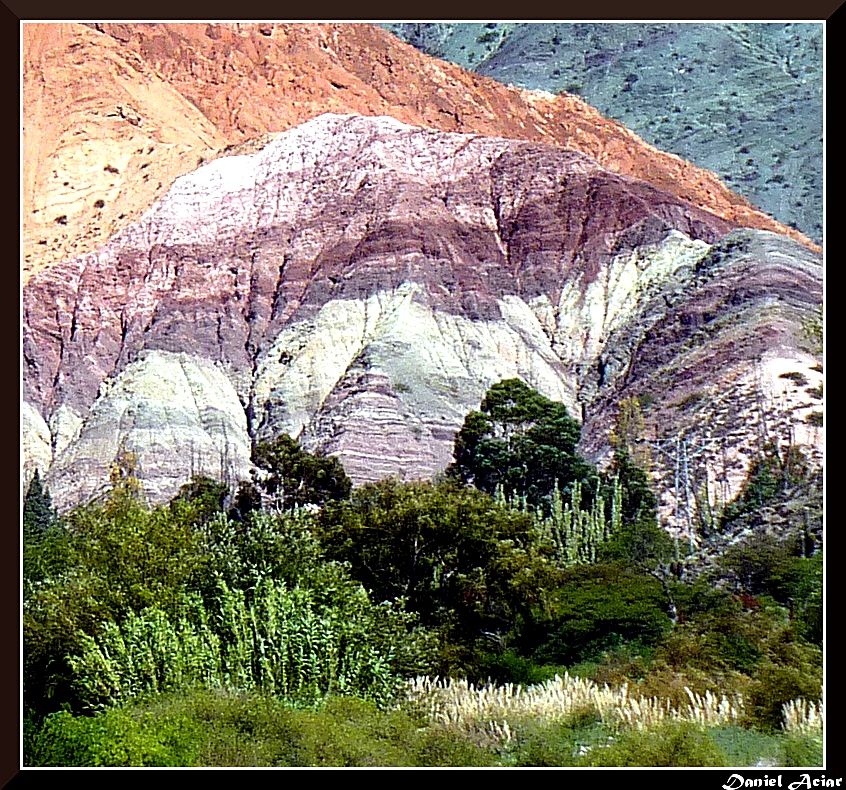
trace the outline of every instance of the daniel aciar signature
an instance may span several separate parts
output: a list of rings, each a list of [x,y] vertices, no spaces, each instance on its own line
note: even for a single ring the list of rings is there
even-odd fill
[[[783,785],[781,774],[771,777],[765,773],[763,777],[745,779],[742,774],[732,773],[726,783],[721,786],[725,790],[740,790],[744,788],[771,787],[785,787],[789,790],[794,790],[818,788],[841,787],[842,783],[842,777],[834,778],[828,777],[824,774],[818,777],[812,777],[808,773],[800,774],[799,780]]]

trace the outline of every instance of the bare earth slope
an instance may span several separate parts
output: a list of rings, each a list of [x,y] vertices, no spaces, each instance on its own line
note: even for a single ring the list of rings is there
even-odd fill
[[[224,146],[227,140],[203,114],[161,77],[143,59],[117,42],[79,24],[45,25],[24,25],[24,271],[94,248],[135,218],[180,175],[197,166],[199,156],[206,156]]]
[[[179,175],[190,171],[215,151],[267,133],[283,131],[327,111],[390,116],[415,125],[553,144],[585,153],[611,171],[640,178],[733,224],[781,232],[810,245],[802,235],[777,223],[731,191],[711,173],[650,146],[617,122],[610,121],[575,96],[555,96],[508,87],[429,57],[377,27],[367,25],[109,24],[91,26],[26,24],[24,30],[25,211],[24,220],[25,275],[77,253],[96,249],[117,229],[130,223]]]
[[[694,388],[713,428],[747,408],[746,391],[755,394],[798,364],[815,385],[814,357],[802,348],[801,322],[821,302],[820,256],[783,237],[758,231],[731,232],[732,224],[646,183],[610,172],[582,154],[535,143],[412,128],[393,119],[325,115],[282,134],[257,153],[220,158],[179,179],[148,212],[98,249],[35,274],[24,289],[25,464],[43,469],[55,500],[65,507],[100,493],[119,447],[136,451],[146,492],[154,502],[170,496],[193,471],[237,479],[248,474],[250,440],[288,431],[310,447],[337,454],[357,482],[393,475],[426,478],[449,463],[454,433],[492,382],[517,375],[585,418],[585,447],[596,459],[602,457],[614,400],[627,394],[651,394],[651,426],[662,433],[694,428],[688,397]],[[773,393],[764,406],[768,426],[804,421],[807,408]],[[738,464],[724,484],[735,489],[754,433],[746,429],[724,440],[723,455]],[[818,450],[820,435],[796,431],[798,441]]]

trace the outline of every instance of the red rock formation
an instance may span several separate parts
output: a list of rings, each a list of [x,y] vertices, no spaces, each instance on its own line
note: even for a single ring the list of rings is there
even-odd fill
[[[239,139],[288,128],[324,112],[351,112],[368,115],[389,115],[408,123],[447,131],[468,132],[555,144],[585,153],[611,171],[636,177],[738,225],[770,230],[811,244],[804,236],[763,214],[720,182],[714,174],[670,154],[658,151],[620,124],[606,118],[575,95],[554,96],[510,87],[424,55],[381,28],[366,24],[180,25],[140,25],[106,24],[99,28],[139,53],[225,133]]]
[[[424,55],[377,27],[366,25],[302,25],[108,24],[95,26],[27,24],[24,29],[25,208],[24,223],[25,272],[95,248],[134,219],[180,175],[225,147],[271,132],[280,132],[327,111],[389,116],[420,126],[553,144],[585,153],[613,172],[637,177],[734,225],[773,230],[812,245],[798,233],[775,222],[725,187],[713,174],[654,148],[572,95],[552,96],[508,87]]]

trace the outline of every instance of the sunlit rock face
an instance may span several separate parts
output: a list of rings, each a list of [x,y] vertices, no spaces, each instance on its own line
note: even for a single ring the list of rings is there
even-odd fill
[[[94,250],[134,222],[182,176],[219,155],[255,150],[268,138],[327,112],[391,117],[420,127],[550,144],[584,153],[612,172],[635,177],[735,224],[782,233],[811,244],[802,234],[767,215],[775,207],[756,200],[754,206],[711,172],[675,155],[687,152],[646,134],[653,143],[675,154],[653,147],[621,123],[612,120],[578,96],[527,90],[498,82],[421,53],[378,26],[364,24],[128,23],[35,23],[23,25],[23,278],[48,266]],[[813,211],[805,180],[819,170],[821,155],[807,154],[807,146],[820,145],[821,120],[814,132],[814,113],[807,102],[798,102],[801,117],[785,117],[778,59],[769,58],[760,68],[746,69],[739,98],[730,99],[736,116],[743,116],[746,87],[778,97],[777,125],[753,125],[747,133],[736,132],[733,120],[718,139],[742,150],[759,138],[780,155],[753,154],[756,166],[733,170],[734,184],[748,186],[752,170],[779,194],[779,207],[788,192]],[[697,131],[680,130],[684,140],[725,127],[724,90],[709,91],[705,106],[687,97]],[[631,94],[640,115],[677,120],[682,116],[642,87],[652,82],[643,75]],[[721,58],[731,75],[717,84],[723,89],[735,79],[743,64]],[[600,84],[616,93],[618,83],[604,76]],[[724,156],[713,163],[699,161],[723,173]],[[768,162],[778,169],[770,183]],[[612,25],[619,32],[632,26]]]

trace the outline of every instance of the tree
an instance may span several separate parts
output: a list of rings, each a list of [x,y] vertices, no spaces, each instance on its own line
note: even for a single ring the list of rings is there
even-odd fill
[[[532,551],[532,520],[528,515],[500,506],[488,495],[450,480],[437,483],[401,483],[393,479],[359,487],[347,501],[324,509],[319,516],[321,537],[330,557],[350,563],[353,575],[364,583],[378,601],[405,599],[410,609],[419,613],[423,625],[442,628],[451,644],[471,647],[479,639],[501,646],[522,612],[542,595],[546,574],[553,574],[552,564],[539,559]]]
[[[258,443],[253,452],[252,460],[263,472],[257,477],[258,485],[284,509],[289,509],[306,504],[324,505],[327,501],[343,499],[349,496],[352,485],[339,460],[333,457],[311,454],[302,449],[297,441],[283,434],[273,441]]]
[[[642,469],[648,469],[651,461],[648,449],[643,440],[645,428],[641,404],[639,398],[635,397],[621,399],[618,405],[618,411],[614,427],[609,435],[609,441],[616,454],[624,454],[631,459],[636,466]]]
[[[47,489],[43,486],[38,469],[36,469],[28,487],[23,504],[23,568],[24,594],[27,598],[32,590],[32,585],[43,580],[54,570],[62,565],[64,542],[61,535],[57,534],[58,518]]]
[[[229,494],[229,487],[225,484],[208,477],[196,475],[189,482],[184,484],[170,503],[170,509],[175,514],[182,510],[183,517],[195,525],[203,524],[216,514],[224,511],[224,504]]]
[[[36,469],[28,487],[23,506],[23,525],[25,542],[43,537],[51,527],[55,525],[57,518],[48,490],[43,486],[38,469]]]
[[[455,461],[447,470],[448,475],[493,495],[500,486],[509,497],[524,497],[531,506],[546,504],[557,483],[562,493],[568,494],[573,482],[587,480],[596,481],[596,471],[575,451],[580,435],[580,424],[571,417],[563,404],[551,401],[518,379],[503,380],[489,389],[478,410],[469,414],[456,438],[454,450]],[[590,496],[595,493],[595,484],[588,486]]]
[[[545,610],[537,610],[533,623],[523,631],[523,649],[532,652],[535,659],[546,663],[567,664],[587,658],[621,641],[637,640],[645,644],[655,644],[671,628],[671,621],[666,612],[665,595],[659,582],[653,577],[623,564],[598,564],[571,567],[562,572],[560,586],[549,596]]]
[[[657,499],[652,489],[646,468],[650,458],[642,445],[643,419],[638,398],[627,398],[620,402],[617,417],[609,438],[614,450],[614,457],[606,475],[605,487],[616,480],[621,490],[621,526],[600,549],[600,556],[604,561],[621,562],[652,576],[659,582],[666,597],[667,613],[673,623],[677,618],[677,609],[668,580],[671,569],[670,561],[674,554],[674,547],[671,538],[658,522]]]

